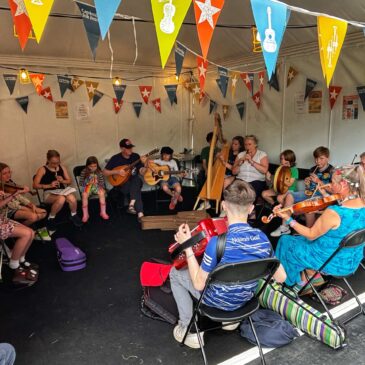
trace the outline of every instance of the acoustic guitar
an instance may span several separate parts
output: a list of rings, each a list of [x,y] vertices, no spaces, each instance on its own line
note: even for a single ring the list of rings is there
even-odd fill
[[[111,185],[115,187],[124,185],[129,179],[135,166],[141,161],[141,158],[140,158],[128,165],[119,166],[115,167],[112,171],[116,171],[116,173],[112,175],[108,176],[108,180]],[[159,152],[159,148],[155,148],[144,156],[144,157],[148,157],[155,154]],[[123,169],[126,172],[125,176],[120,176],[119,171]]]

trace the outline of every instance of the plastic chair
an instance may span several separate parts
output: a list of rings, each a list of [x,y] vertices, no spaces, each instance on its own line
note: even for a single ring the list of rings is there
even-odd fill
[[[215,322],[233,322],[228,324],[241,322],[243,319],[248,318],[259,349],[262,364],[266,364],[261,346],[257,337],[253,323],[251,319],[251,315],[258,310],[260,306],[258,298],[280,265],[279,259],[273,258],[263,259],[225,264],[218,266],[209,274],[203,291],[197,303],[194,308],[193,314],[184,337],[181,343],[182,346],[193,324],[199,341],[204,363],[207,364],[207,360],[202,341],[200,331],[208,331],[224,327],[222,324],[214,328],[200,329],[198,327],[197,315],[204,316]],[[253,298],[246,303],[243,307],[233,311],[227,311],[204,305],[203,302],[204,296],[209,285],[216,283],[227,285],[247,284],[261,279],[265,279],[264,284],[260,290],[254,294]]]

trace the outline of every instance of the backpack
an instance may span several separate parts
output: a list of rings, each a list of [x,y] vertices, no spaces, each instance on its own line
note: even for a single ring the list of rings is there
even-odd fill
[[[56,240],[57,256],[60,266],[63,271],[74,271],[82,269],[86,267],[86,256],[84,252],[79,248],[73,245],[68,239],[64,238],[57,238]]]

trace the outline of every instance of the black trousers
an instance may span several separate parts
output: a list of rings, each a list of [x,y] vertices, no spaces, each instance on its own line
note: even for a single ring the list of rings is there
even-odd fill
[[[142,212],[143,214],[143,205],[141,191],[143,184],[143,182],[139,175],[132,175],[126,183],[120,187],[116,187],[124,196],[128,195],[130,196],[130,200],[135,200],[135,202],[134,207],[137,212],[138,213]]]

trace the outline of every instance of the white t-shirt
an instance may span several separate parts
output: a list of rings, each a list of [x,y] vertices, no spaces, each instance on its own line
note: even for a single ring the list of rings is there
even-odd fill
[[[157,159],[153,161],[153,162],[161,166],[169,166],[170,170],[173,171],[178,171],[178,167],[176,161],[173,159],[169,160],[171,161],[166,161],[161,159]]]
[[[237,178],[243,180],[247,182],[258,181],[265,181],[265,174],[264,174],[259,171],[247,161],[246,161],[241,165],[240,166],[239,173],[237,174]],[[259,150],[258,149],[252,159],[254,161],[260,164],[260,162],[263,158],[267,156],[268,155],[264,152]],[[237,157],[238,159],[243,158],[245,157],[246,153],[246,151],[239,153]]]

